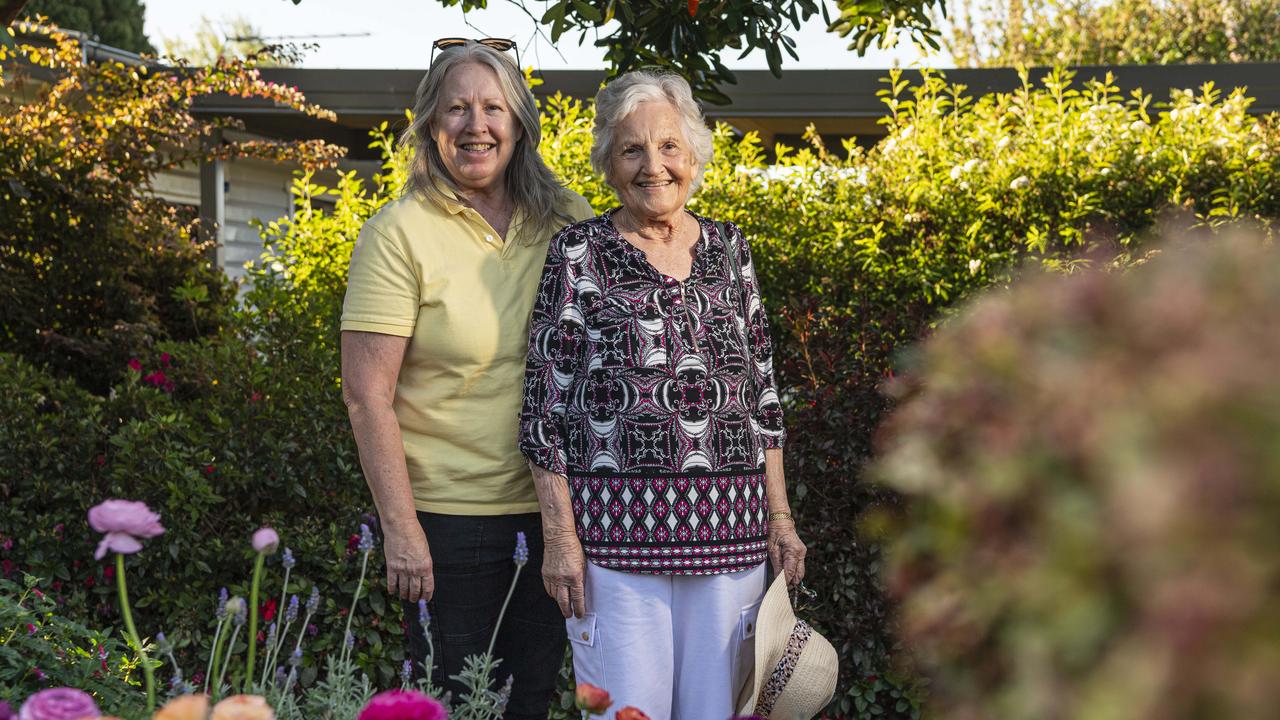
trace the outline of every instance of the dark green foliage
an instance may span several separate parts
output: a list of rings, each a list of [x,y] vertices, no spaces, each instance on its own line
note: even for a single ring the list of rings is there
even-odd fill
[[[62,28],[84,32],[106,44],[136,53],[156,53],[144,32],[145,4],[139,0],[30,0],[25,9],[24,16],[30,20],[43,15],[54,24]]]

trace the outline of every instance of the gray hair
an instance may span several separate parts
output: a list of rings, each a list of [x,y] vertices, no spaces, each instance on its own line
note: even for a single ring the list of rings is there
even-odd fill
[[[575,220],[561,209],[567,191],[539,154],[541,127],[537,105],[521,70],[507,54],[473,41],[468,41],[462,45],[445,49],[438,54],[418,87],[414,102],[412,123],[401,136],[400,142],[412,149],[412,157],[405,194],[416,192],[439,204],[444,204],[448,198],[439,186],[451,189],[460,203],[467,204],[463,191],[447,170],[432,134],[432,125],[440,93],[448,72],[457,66],[471,62],[491,68],[497,76],[502,94],[522,131],[505,172],[504,184],[516,207],[536,231],[528,235],[530,244],[543,240],[543,235]]]
[[[594,140],[590,155],[591,165],[595,171],[605,177],[606,183],[613,187],[609,172],[616,126],[635,110],[640,103],[656,101],[668,102],[678,111],[684,126],[685,139],[691,147],[695,163],[695,175],[691,184],[690,193],[700,188],[706,165],[711,161],[713,153],[713,134],[706,124],[702,110],[694,99],[688,82],[678,75],[669,72],[646,70],[638,70],[626,73],[609,83],[597,93],[595,100]]]

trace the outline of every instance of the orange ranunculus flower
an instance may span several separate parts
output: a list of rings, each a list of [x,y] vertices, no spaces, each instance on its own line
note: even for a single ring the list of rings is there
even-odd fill
[[[644,712],[632,706],[627,706],[619,710],[615,715],[615,720],[652,720]]]
[[[154,713],[151,720],[205,720],[209,710],[209,699],[207,695],[201,694],[189,694],[175,697]]]
[[[275,720],[274,711],[263,697],[255,695],[242,695],[229,696],[217,703],[213,708],[210,720]]]
[[[609,694],[606,690],[587,683],[581,683],[576,686],[575,697],[575,703],[577,708],[589,711],[594,714],[600,714],[606,711],[613,702]]]

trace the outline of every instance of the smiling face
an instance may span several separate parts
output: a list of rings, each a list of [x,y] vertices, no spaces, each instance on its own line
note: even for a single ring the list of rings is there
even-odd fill
[[[464,63],[449,70],[442,85],[431,125],[432,134],[444,164],[455,182],[464,190],[490,192],[501,186],[516,144],[522,136],[522,131],[502,91],[496,72],[488,66],[475,63]]]
[[[692,149],[686,141],[681,116],[672,103],[660,101],[647,101],[641,103],[616,126],[611,154],[609,178],[619,195],[622,205],[635,217],[664,218],[683,210],[696,170]]]

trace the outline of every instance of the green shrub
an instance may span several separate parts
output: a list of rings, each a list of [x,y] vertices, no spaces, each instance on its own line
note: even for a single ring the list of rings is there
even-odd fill
[[[916,369],[894,394],[905,400],[890,419],[876,475],[911,497],[912,513],[894,547],[891,583],[903,599],[903,630],[933,680],[930,699],[939,716],[1021,718],[1245,718],[1271,715],[1280,692],[1277,584],[1280,580],[1280,380],[1275,371],[1280,341],[1280,250],[1248,237],[1173,247],[1133,271],[1035,277],[980,299],[926,342]]]
[[[75,687],[95,695],[103,705],[118,709],[120,713],[135,716],[141,715],[143,699],[137,687],[137,659],[125,644],[100,631],[90,629],[59,615],[54,602],[34,587],[36,579],[28,576],[25,586],[0,578],[0,701],[5,701],[15,708],[19,706],[32,685]]]
[[[17,353],[76,378],[86,387],[102,393],[118,377],[129,357],[165,339],[186,340],[214,334],[228,319],[235,291],[206,256],[212,245],[198,241],[195,223],[150,193],[154,173],[213,158],[244,157],[293,160],[312,167],[332,162],[343,150],[318,142],[270,143],[234,140],[210,149],[208,142],[218,128],[237,126],[232,120],[195,117],[191,110],[196,97],[219,92],[261,98],[314,115],[332,115],[304,102],[297,92],[262,81],[250,62],[223,62],[213,67],[158,70],[112,62],[85,64],[78,45],[62,33],[48,32],[47,44],[20,44],[16,54],[33,68],[32,78],[6,70],[0,82],[0,234],[0,351]],[[4,48],[0,60],[17,66]]]

